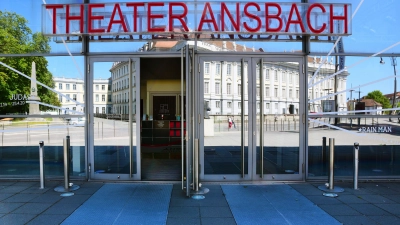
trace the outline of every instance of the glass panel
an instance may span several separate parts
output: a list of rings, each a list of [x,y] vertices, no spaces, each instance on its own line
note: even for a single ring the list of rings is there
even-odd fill
[[[205,61],[203,65],[204,77],[204,102],[206,113],[206,117],[204,121],[204,174],[241,174],[241,139],[242,135],[241,130],[243,126],[246,134],[248,131],[248,65],[247,61],[242,68],[242,62],[238,61],[225,61],[221,62],[211,61]],[[248,135],[245,136],[244,140],[245,152],[245,173],[248,173]],[[221,65],[222,73],[216,73],[217,65]],[[241,122],[241,114],[244,113],[244,123]],[[244,80],[240,77],[243,68],[244,72]],[[227,73],[227,67],[230,67],[230,74]],[[242,92],[242,85],[245,85],[243,94]],[[244,112],[242,112],[242,104],[244,107]],[[241,100],[243,95],[244,101]]]
[[[353,12],[352,26],[352,35],[343,38],[343,48],[344,52],[367,52],[372,54],[383,51],[383,53],[399,53],[400,49],[399,42],[400,30],[392,28],[397,26],[400,16],[397,9],[400,7],[400,1],[390,1],[370,0],[366,1],[352,0],[345,0],[340,3],[351,3]],[[338,37],[332,37],[330,43],[326,43],[313,41],[314,37],[312,37],[311,48],[312,52],[329,52],[337,38]],[[332,0],[321,0],[320,3],[332,3]]]
[[[23,177],[37,177],[39,174],[39,142],[44,140],[44,166],[45,176],[64,176],[63,140],[68,134],[71,138],[71,147],[70,154],[73,160],[70,165],[70,176],[85,176],[85,155],[83,127],[71,125],[66,122],[64,117],[54,117],[46,116],[33,118],[21,117],[17,117],[14,115],[9,115],[0,119],[0,136],[1,141],[0,154],[0,176]]]
[[[257,138],[257,174],[260,174],[260,150],[259,146],[260,140],[260,126],[262,126],[263,132],[263,162],[264,160],[263,171],[264,174],[299,174],[299,148],[300,144],[299,129],[299,106],[300,102],[299,95],[300,88],[299,79],[299,62],[264,62],[262,69],[262,77],[258,76],[256,82],[257,88],[256,99],[256,106],[257,118],[256,122]],[[263,107],[264,115],[264,120],[260,123],[260,117],[261,107]],[[258,63],[256,70],[261,71]],[[263,100],[261,103],[261,94],[263,94]],[[261,87],[261,79],[264,85]]]
[[[132,60],[132,86],[133,106],[131,110],[129,108],[129,99],[130,93],[129,84],[130,80],[129,67],[129,61],[123,61],[119,62],[94,62],[93,94],[94,128],[93,132],[94,144],[94,173],[129,174],[130,170],[129,113],[135,114],[136,101],[135,97],[136,89],[135,81],[137,62]],[[133,174],[137,173],[136,166],[136,124],[134,120],[132,129],[133,145],[133,150],[132,154],[133,164]]]
[[[4,57],[0,64],[0,73],[2,78],[0,82],[0,127],[1,145],[0,149],[1,175],[24,176],[37,176],[39,172],[39,166],[38,147],[39,141],[44,141],[45,161],[45,167],[46,175],[53,176],[63,176],[63,140],[66,136],[70,136],[71,153],[73,157],[70,176],[85,176],[85,134],[84,129],[85,123],[83,95],[84,91],[83,87],[84,83],[83,79],[79,79],[79,69],[69,68],[68,72],[61,74],[62,69],[55,64],[54,58],[36,57]],[[79,64],[84,57],[75,57],[75,61]],[[81,88],[75,91],[76,86]],[[64,75],[68,77],[60,77]]]
[[[359,176],[369,177],[390,176],[400,176],[399,156],[398,125],[398,93],[396,89],[396,58],[392,57],[374,58],[346,56],[346,62],[347,70],[339,70],[335,75],[335,60],[326,62],[316,57],[309,61],[308,89],[309,101],[309,171],[309,178],[325,176],[329,173],[329,138],[335,138],[335,165],[334,172],[336,176],[353,176],[353,146],[356,141],[360,144],[359,161]],[[326,151],[322,146],[323,137],[326,137]],[[317,68],[322,61],[321,69],[317,72]]]
[[[140,103],[141,107],[140,111],[141,125],[141,176],[142,180],[182,180],[182,163],[181,142],[182,134],[186,134],[186,121],[181,119],[181,58],[141,58],[140,91]],[[186,118],[185,112],[183,112],[183,118]],[[185,99],[183,104],[186,104]],[[184,99],[186,98],[184,92]]]

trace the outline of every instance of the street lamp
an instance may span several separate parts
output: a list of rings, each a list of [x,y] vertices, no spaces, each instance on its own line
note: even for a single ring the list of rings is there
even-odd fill
[[[392,108],[395,108],[396,96],[397,81],[396,80],[396,71],[397,61],[396,57],[392,56],[390,57],[391,59],[391,65],[393,66],[394,70],[394,92],[392,102]],[[381,60],[380,63],[383,64],[385,63],[382,58],[381,56]],[[394,113],[393,109],[390,113],[392,115]],[[390,117],[389,119],[390,123],[392,121]]]

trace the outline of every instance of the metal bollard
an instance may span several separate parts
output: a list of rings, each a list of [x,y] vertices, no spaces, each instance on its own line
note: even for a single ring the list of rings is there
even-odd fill
[[[329,144],[330,156],[329,158],[330,162],[329,167],[330,171],[329,176],[329,189],[332,190],[334,189],[334,156],[334,138],[329,138]]]
[[[193,158],[193,174],[194,172],[193,181],[193,190],[197,192],[198,190],[199,192],[199,139],[195,139],[195,142]]]
[[[326,185],[318,186],[319,189],[330,193],[324,193],[324,196],[335,197],[338,195],[331,192],[343,192],[344,190],[343,188],[339,187],[334,187],[334,147],[335,139],[333,138],[329,138],[329,174],[328,181],[329,183],[324,184]],[[323,138],[323,145],[324,147],[326,143],[326,139],[324,136]]]
[[[64,138],[63,148],[64,152],[64,180],[65,182],[64,187],[67,192],[69,189],[69,172],[70,154],[70,136],[66,136],[66,138]]]
[[[353,179],[354,189],[357,190],[358,188],[358,172],[359,156],[359,144],[360,143],[356,142],[354,144],[354,175]]]
[[[64,182],[65,180],[64,186],[59,186],[53,189],[58,192],[67,192],[62,194],[61,195],[61,196],[66,197],[71,196],[74,194],[69,192],[72,191],[74,191],[79,189],[80,188],[79,186],[69,182],[70,166],[71,159],[70,152],[70,136],[65,136],[67,137],[63,139],[63,143],[64,163]]]
[[[39,155],[40,171],[40,189],[44,189],[45,188],[44,173],[44,141],[40,141],[39,144]]]

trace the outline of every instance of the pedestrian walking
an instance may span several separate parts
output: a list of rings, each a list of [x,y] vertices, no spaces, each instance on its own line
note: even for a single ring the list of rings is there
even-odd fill
[[[231,117],[232,124],[235,129],[236,127],[234,120],[234,117]]]

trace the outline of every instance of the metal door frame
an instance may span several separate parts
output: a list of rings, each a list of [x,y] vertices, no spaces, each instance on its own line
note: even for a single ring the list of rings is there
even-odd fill
[[[131,62],[136,60],[137,64],[135,67],[137,74],[135,82],[137,88],[136,91],[136,99],[140,99],[140,86],[136,84],[140,84],[140,57],[136,56],[129,55],[125,56],[118,56],[114,57],[108,56],[88,56],[88,66],[89,80],[86,86],[85,99],[87,103],[86,105],[87,125],[87,135],[88,163],[89,179],[104,180],[119,180],[123,181],[132,180],[141,180],[140,140],[140,126],[136,126],[136,137],[137,141],[136,152],[136,169],[137,173],[133,175],[132,147],[133,149],[132,111],[131,113],[132,103],[132,93],[129,93],[129,130],[129,140],[130,170],[129,174],[121,174],[117,173],[109,174],[106,173],[96,174],[94,170],[94,130],[92,125],[94,120],[93,95],[94,68],[94,64],[98,62],[118,62],[127,61]],[[129,90],[132,90],[132,66],[129,66],[130,81],[129,82]],[[140,114],[136,113],[135,117],[135,121],[141,121]],[[136,112],[140,112],[140,104],[136,104]]]
[[[247,64],[248,78],[248,115],[251,115],[251,122],[249,117],[249,130],[246,132],[242,131],[241,135],[248,139],[248,161],[247,174],[243,174],[243,167],[242,174],[205,174],[202,168],[200,172],[200,178],[205,181],[250,181],[282,181],[303,180],[305,172],[306,132],[305,120],[306,104],[306,91],[305,82],[306,78],[305,74],[304,56],[274,55],[257,55],[232,53],[230,55],[214,54],[205,53],[207,54],[198,53],[196,57],[198,64],[198,69],[195,73],[200,79],[196,86],[198,90],[196,93],[198,97],[195,104],[198,108],[195,113],[199,115],[199,121],[195,123],[199,126],[198,130],[200,139],[199,143],[200,151],[200,165],[204,165],[204,117],[203,113],[204,103],[204,78],[204,69],[203,65],[205,61],[221,61],[221,57],[225,61],[231,61],[236,62],[241,61]],[[256,173],[257,160],[256,155],[257,140],[256,135],[256,109],[257,105],[256,96],[256,65],[261,59],[265,62],[299,62],[299,121],[301,121],[299,125],[299,174],[268,174],[263,177]],[[243,152],[243,143],[241,147]],[[244,105],[242,104],[242,112]],[[242,89],[245,87],[242,84]],[[244,69],[241,70],[243,74]]]
[[[308,91],[304,84],[307,79],[305,72],[304,57],[288,56],[275,56],[271,55],[271,56],[252,57],[252,64],[251,68],[254,70],[252,78],[253,92],[253,98],[256,99],[256,92],[257,81],[256,72],[258,63],[273,62],[298,62],[299,82],[299,145],[299,157],[298,161],[299,165],[299,174],[262,174],[264,173],[256,174],[257,158],[256,154],[257,152],[255,148],[260,145],[260,153],[263,158],[262,145],[266,141],[261,138],[263,134],[262,127],[258,133],[254,131],[257,135],[261,135],[260,139],[260,143],[257,143],[257,137],[254,136],[253,142],[254,150],[253,148],[252,162],[253,180],[266,181],[299,181],[304,178],[305,170],[304,162],[305,164],[306,141],[305,118],[306,108],[304,103],[307,103],[304,93]],[[256,113],[257,99],[253,107],[252,123],[254,128],[257,129]],[[264,98],[264,89],[260,87],[260,103]],[[263,77],[263,70],[261,65],[259,76]],[[264,79],[260,79],[260,86],[264,83]],[[263,117],[261,114],[263,107],[261,105],[260,110],[261,119]],[[263,161],[260,165],[263,166]]]
[[[197,56],[198,67],[198,71],[196,71],[197,77],[199,77],[199,81],[197,85],[198,89],[197,96],[198,96],[196,105],[198,106],[197,112],[199,119],[198,123],[199,127],[198,131],[200,135],[199,144],[200,152],[200,164],[204,165],[204,65],[203,67],[205,61],[221,61],[221,57],[224,61],[237,62],[241,62],[242,66],[242,71],[241,75],[243,80],[244,72],[243,68],[247,68],[248,74],[248,78],[245,80],[249,81],[249,77],[252,72],[251,69],[251,57],[248,55],[243,55],[237,54],[233,56],[231,55],[218,56],[210,54],[203,54],[199,53]],[[242,125],[241,138],[241,144],[242,142],[241,151],[241,174],[204,174],[204,169],[201,169],[200,174],[200,179],[207,181],[247,181],[252,179],[251,174],[252,174],[251,169],[252,169],[250,161],[251,157],[249,150],[253,148],[252,143],[249,141],[252,139],[250,129],[251,131],[251,125],[249,122],[249,131],[247,132],[244,131],[244,127]],[[248,145],[248,160],[247,167],[245,168],[244,155],[244,139],[249,140]],[[248,110],[249,114],[252,112],[250,106],[249,108],[251,99],[248,97]],[[241,104],[242,110],[244,110],[245,104]],[[243,120],[245,114],[241,114],[241,119]],[[241,85],[242,91],[243,93],[244,86],[245,85]],[[247,169],[248,173],[244,173],[245,169]],[[249,85],[248,90],[252,89]],[[244,96],[242,93],[242,100]],[[203,166],[199,167],[203,168]]]

